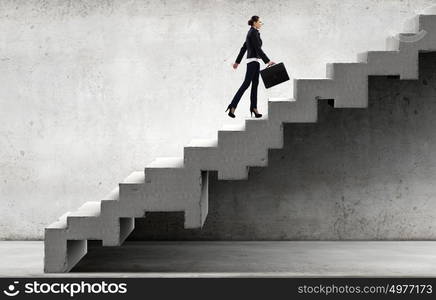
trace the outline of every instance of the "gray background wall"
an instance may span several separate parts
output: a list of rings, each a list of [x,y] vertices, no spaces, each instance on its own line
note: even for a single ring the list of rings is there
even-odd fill
[[[193,138],[212,137],[223,123],[238,123],[248,116],[248,94],[244,95],[235,120],[230,120],[223,112],[241,83],[245,72],[245,64],[235,71],[231,67],[248,30],[247,19],[254,14],[260,15],[265,24],[262,30],[263,48],[273,61],[285,63],[292,78],[308,78],[325,77],[325,63],[355,61],[356,53],[367,50],[384,50],[385,37],[402,31],[404,21],[436,1],[374,1],[313,0],[273,1],[12,1],[2,0],[0,7],[0,239],[40,239],[43,235],[43,227],[68,210],[74,210],[84,202],[100,199],[134,170],[140,170],[157,156],[182,156],[184,146]],[[431,191],[422,192],[420,188],[428,187],[428,180],[421,172],[407,178],[411,181],[408,192],[397,177],[384,177],[384,181],[358,176],[349,178],[344,186],[336,185],[334,176],[347,177],[347,167],[362,168],[369,158],[349,157],[347,162],[326,159],[325,164],[337,168],[326,183],[317,171],[307,172],[298,185],[288,186],[282,178],[295,177],[308,165],[285,169],[273,155],[270,169],[262,171],[254,169],[251,178],[258,178],[257,183],[235,183],[217,182],[212,202],[219,198],[225,208],[231,190],[235,193],[229,205],[242,214],[256,216],[256,222],[272,220],[267,214],[275,209],[285,214],[277,219],[288,223],[286,232],[276,233],[284,237],[323,236],[327,238],[356,236],[398,236],[401,229],[391,227],[401,223],[403,237],[431,237],[431,228],[427,228],[429,212],[422,208],[423,203],[431,207]],[[291,97],[292,81],[267,91],[260,85],[258,111],[266,111],[267,97]],[[333,145],[317,144],[304,138],[312,136],[314,127],[306,128],[296,126],[286,130],[298,137],[301,144],[333,149]],[[254,230],[251,225],[237,226],[235,236],[266,236],[275,225],[270,223],[270,228]],[[305,201],[317,195],[308,193],[308,183],[317,182],[316,192],[323,191],[338,203],[320,202]],[[401,200],[392,203],[399,208],[394,210],[379,198],[387,191],[395,191]],[[412,133],[404,137],[400,136],[384,146],[387,152],[393,143],[414,144]],[[356,197],[354,189],[351,196],[348,187],[369,184],[373,188]],[[353,147],[366,141],[367,135],[360,140],[345,133],[342,138]],[[388,160],[399,175],[403,161],[392,155]],[[357,219],[365,229],[360,235],[355,232]],[[306,211],[305,207],[312,213],[289,219],[297,212]],[[422,143],[415,146],[430,151],[431,144]],[[241,204],[253,197],[257,199],[256,205]],[[421,207],[408,201],[415,192],[421,196],[413,198]],[[285,175],[272,182],[267,176]],[[257,190],[256,194],[249,194],[247,187]],[[330,128],[335,143],[341,143]],[[297,203],[288,199],[299,196]],[[379,226],[367,225],[379,221]],[[411,156],[408,163],[418,158]]]

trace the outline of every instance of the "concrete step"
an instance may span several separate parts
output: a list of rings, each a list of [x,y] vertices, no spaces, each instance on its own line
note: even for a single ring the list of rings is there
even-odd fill
[[[136,208],[137,203],[141,201],[143,197],[142,195],[144,190],[145,182],[145,171],[134,171],[129,175],[121,182],[119,184],[119,204],[114,203],[110,205],[119,205],[118,208],[122,208],[126,210],[130,214],[135,217],[142,216],[144,212]]]
[[[333,97],[335,107],[354,107],[358,108],[363,107],[367,107],[368,103],[367,101],[368,93],[368,66],[364,63],[331,63],[327,65],[329,76],[333,80],[332,84],[334,88]],[[331,97],[320,97],[320,99],[328,99]]]
[[[270,149],[279,149],[283,147],[283,126],[271,120],[267,119],[262,121],[256,120],[246,120],[246,127],[248,132],[253,133],[258,135],[256,136],[262,137],[265,148]]]
[[[67,220],[72,218],[73,217],[77,218],[86,217],[98,217],[100,214],[100,201],[89,201],[87,202],[86,202],[75,211],[74,211],[68,216]]]
[[[65,229],[67,226],[67,216],[71,214],[72,213],[68,211],[62,215],[54,222],[45,227],[47,229]]]
[[[84,239],[102,240],[103,245],[117,246],[121,244],[134,228],[134,220],[131,216],[123,218],[119,214],[109,214],[108,212],[102,213],[101,201],[89,201],[84,204],[76,211],[70,214],[67,218],[68,237],[71,239]]]
[[[187,146],[184,147],[184,164],[189,168],[196,168],[202,170],[213,170],[217,171],[219,167],[220,158],[220,154],[218,148],[218,138],[212,139],[194,139],[189,142]]]
[[[152,171],[158,169],[174,169],[183,168],[183,157],[158,157],[146,166],[146,173],[147,175],[147,171]]]
[[[221,160],[218,169],[218,180],[244,180],[248,179],[249,165],[256,165],[265,166],[267,163],[267,152],[265,147],[260,148],[255,146],[256,144],[254,133],[250,132],[246,130],[246,122],[238,124],[226,124],[218,132],[218,149],[220,153]]]
[[[220,130],[218,130],[218,147],[221,148],[226,145],[230,142],[234,142],[238,135],[240,135],[245,132],[245,123],[241,123],[241,124],[224,124]]]
[[[44,233],[44,272],[67,272],[87,253],[87,245],[86,240],[67,241],[67,218],[72,212],[66,212],[54,222],[47,226]]]
[[[114,189],[101,200],[101,215],[106,218],[117,218],[115,217],[126,218],[130,217],[133,218],[141,218],[145,217],[145,212],[137,209],[134,203],[129,203],[129,200],[121,201],[120,191],[119,193],[120,189],[121,188],[117,187]]]
[[[101,227],[105,224],[101,224],[100,215],[100,201],[90,201],[86,202],[75,211],[72,212],[67,218],[67,222],[68,234],[70,238],[76,238],[97,239],[101,236]]]
[[[316,122],[317,116],[317,112],[316,103],[314,98],[303,99],[304,95],[303,94],[301,102],[295,99],[274,101],[271,99],[269,103],[269,113],[270,117],[269,121],[273,124],[273,128],[279,128],[282,123],[299,123]],[[294,95],[298,92],[295,90],[299,87],[294,86]]]
[[[191,208],[193,202],[201,202],[200,198],[202,186],[202,179],[201,170],[190,168],[184,168],[183,157],[161,157],[154,160],[146,166],[144,172],[136,171],[129,175],[123,182],[119,184],[120,200],[123,209],[127,209],[129,212],[136,211],[135,217],[137,217],[145,211],[184,211]]]

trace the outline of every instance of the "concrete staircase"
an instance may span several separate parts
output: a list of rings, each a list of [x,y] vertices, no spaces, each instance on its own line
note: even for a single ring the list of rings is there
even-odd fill
[[[248,179],[249,166],[268,166],[268,149],[283,148],[283,123],[296,122],[317,122],[317,100],[325,99],[336,108],[367,108],[368,96],[368,75],[399,75],[401,79],[418,79],[418,51],[436,51],[436,15],[418,15],[407,23],[406,32],[387,39],[387,51],[370,51],[358,54],[358,63],[328,63],[326,78],[320,79],[294,79],[294,99],[268,99],[268,113],[259,119],[246,119],[244,126],[227,126],[218,132],[217,138],[192,140],[184,149],[184,157],[157,158],[142,171],[133,172],[101,201],[89,201],[73,212],[67,212],[56,221],[45,228],[45,251],[44,272],[68,272],[87,253],[87,240],[101,240],[103,246],[120,246],[134,228],[134,218],[145,217],[146,212],[161,211],[183,211],[185,215],[184,228],[202,228],[208,213],[208,172],[214,170],[218,172],[218,180],[241,180]]]

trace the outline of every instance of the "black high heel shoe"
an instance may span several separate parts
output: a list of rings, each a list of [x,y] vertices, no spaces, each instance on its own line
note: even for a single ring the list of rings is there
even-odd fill
[[[251,117],[254,112],[256,118],[258,118],[262,117],[262,114],[258,113],[255,112],[253,108],[250,108]]]
[[[235,115],[231,112],[231,108],[233,108],[229,105],[225,111],[226,113],[228,109],[229,111],[228,115],[233,118],[235,118]]]

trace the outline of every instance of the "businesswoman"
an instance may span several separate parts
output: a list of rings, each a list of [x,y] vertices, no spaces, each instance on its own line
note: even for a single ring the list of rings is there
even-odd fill
[[[256,118],[259,118],[263,115],[257,112],[257,89],[259,80],[260,64],[260,57],[267,66],[267,67],[276,63],[270,61],[266,54],[261,50],[262,42],[259,30],[263,24],[260,20],[258,16],[252,16],[248,23],[251,26],[246,36],[246,40],[241,48],[239,53],[233,66],[235,70],[240,63],[245,52],[247,51],[247,60],[246,58],[247,66],[246,73],[244,81],[236,93],[225,112],[229,111],[228,115],[233,118],[235,117],[234,112],[242,96],[251,83],[250,106],[251,117],[254,112]]]

